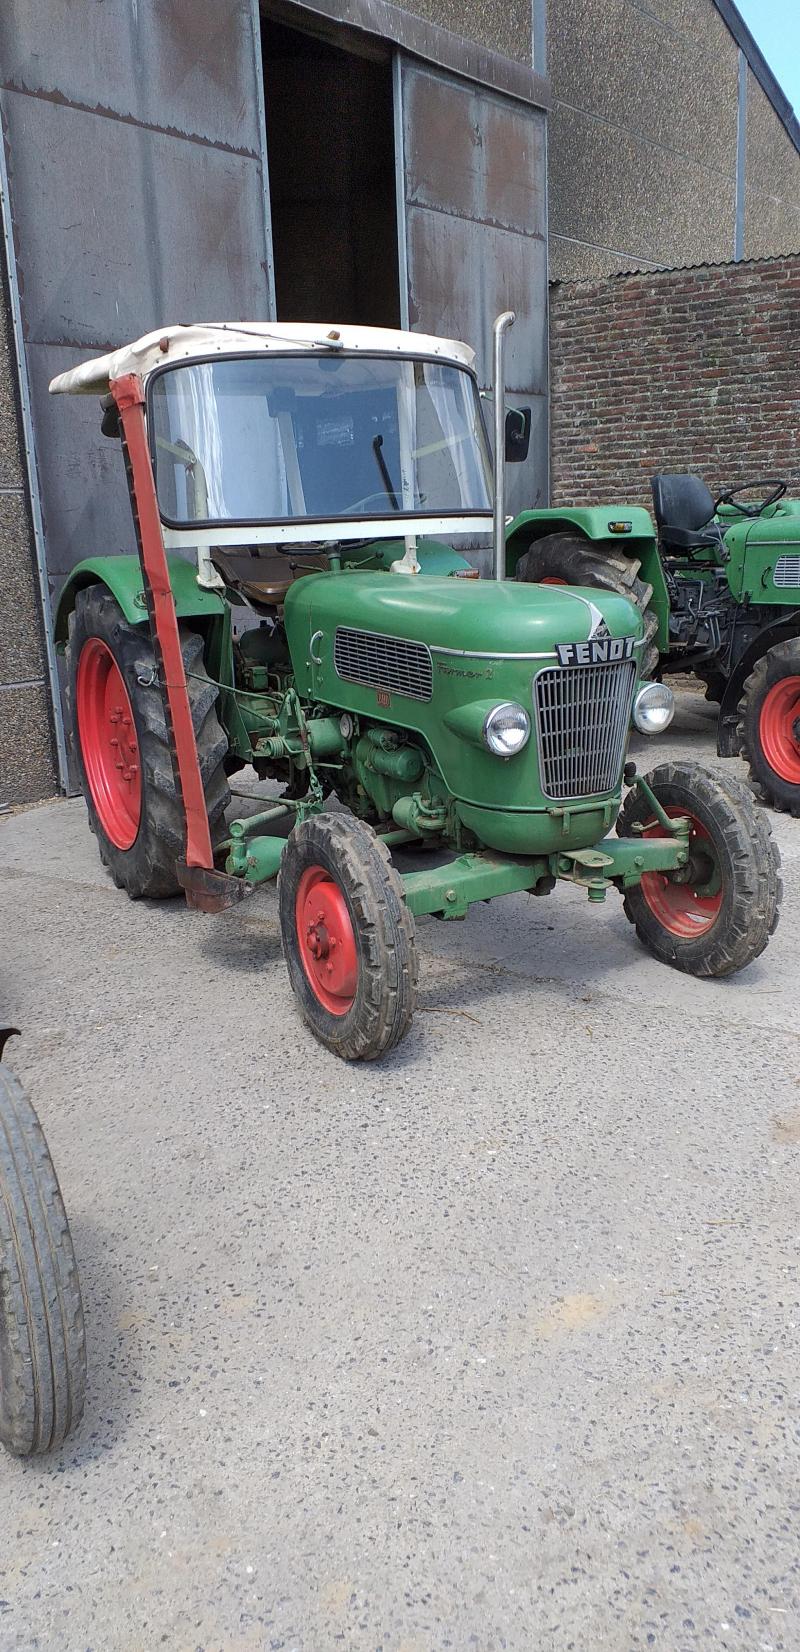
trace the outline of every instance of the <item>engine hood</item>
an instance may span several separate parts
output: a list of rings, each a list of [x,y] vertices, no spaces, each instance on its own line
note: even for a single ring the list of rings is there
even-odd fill
[[[346,571],[338,575],[310,575],[294,583],[286,598],[286,621],[290,634],[310,613],[315,628],[346,626],[423,643],[436,653],[500,659],[516,656],[535,659],[553,656],[556,644],[583,642],[598,634],[642,638],[642,620],[633,602],[614,593],[593,589],[432,576],[412,576]]]

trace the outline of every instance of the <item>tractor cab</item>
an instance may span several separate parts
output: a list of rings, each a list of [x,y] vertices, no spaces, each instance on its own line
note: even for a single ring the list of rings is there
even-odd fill
[[[474,352],[458,342],[383,329],[254,323],[171,327],[58,377],[51,389],[104,394],[103,433],[116,437],[121,430],[114,386],[134,374],[141,387],[157,504],[166,550],[197,556],[199,584],[209,589],[232,589],[257,608],[279,606],[296,576],[329,566],[329,554],[370,547],[380,566],[417,571],[417,543],[435,536],[485,538],[493,526],[492,464],[473,365]]]

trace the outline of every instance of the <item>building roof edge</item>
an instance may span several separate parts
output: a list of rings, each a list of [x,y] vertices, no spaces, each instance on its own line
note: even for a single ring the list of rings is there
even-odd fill
[[[739,47],[743,51],[749,65],[796,148],[800,153],[800,122],[790,101],[767,62],[733,0],[714,0],[715,5]]]

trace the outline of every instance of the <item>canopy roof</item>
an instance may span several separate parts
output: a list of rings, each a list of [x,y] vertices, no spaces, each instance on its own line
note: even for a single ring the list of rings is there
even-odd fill
[[[215,354],[257,354],[261,349],[278,352],[326,350],[358,351],[409,356],[436,356],[463,367],[472,367],[475,352],[460,342],[421,334],[389,329],[349,325],[336,326],[329,324],[243,322],[239,323],[212,323],[170,326],[150,333],[128,345],[88,361],[53,378],[49,387],[51,393],[107,394],[110,381],[132,373],[144,379],[158,367]]]

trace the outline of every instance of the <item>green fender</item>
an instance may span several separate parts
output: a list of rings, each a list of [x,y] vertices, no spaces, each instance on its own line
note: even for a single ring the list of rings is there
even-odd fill
[[[87,559],[77,564],[70,574],[60,594],[56,610],[54,629],[56,643],[63,646],[68,641],[68,622],[79,590],[96,583],[104,584],[115,598],[129,623],[144,624],[148,619],[139,558],[133,555],[113,555]],[[197,583],[195,565],[178,555],[170,555],[167,559],[172,590],[178,618],[224,616],[227,606],[218,593],[203,589]]]
[[[524,511],[508,524],[506,532],[506,567],[509,578],[514,576],[519,559],[534,541],[552,534],[577,532],[587,539],[617,555],[624,554],[641,561],[641,578],[653,588],[652,605],[659,621],[655,640],[660,652],[667,652],[669,645],[669,597],[659,554],[657,540],[649,513],[642,506],[613,505],[555,508]],[[630,524],[630,532],[610,533],[610,523]]]

